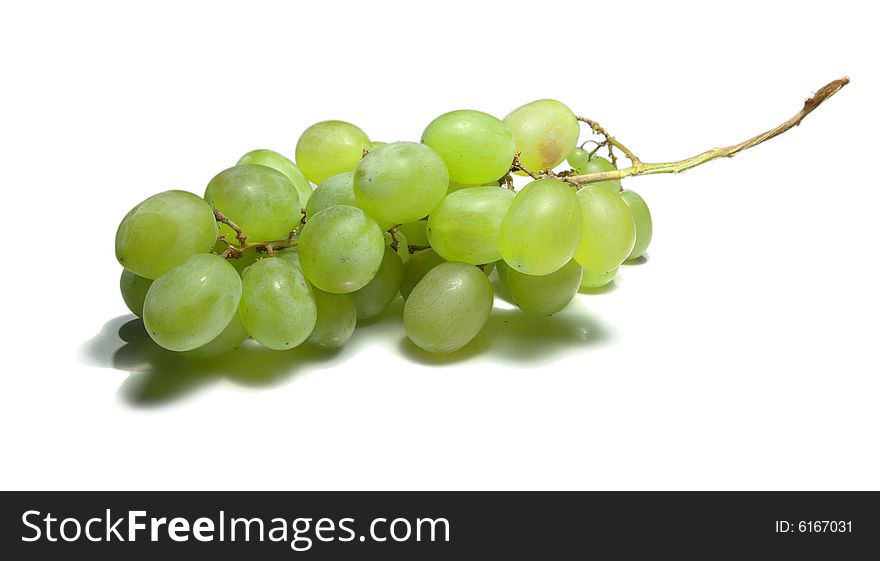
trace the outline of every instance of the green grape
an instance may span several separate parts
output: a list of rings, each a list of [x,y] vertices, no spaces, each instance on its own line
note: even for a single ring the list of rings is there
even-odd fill
[[[248,333],[243,324],[238,313],[235,313],[227,326],[218,336],[208,343],[202,346],[192,350],[182,352],[181,354],[186,357],[192,359],[203,359],[216,357],[231,351],[235,349],[248,338]]]
[[[405,265],[401,282],[400,291],[403,298],[407,299],[414,288],[429,271],[438,265],[447,262],[432,249],[426,249],[414,253]]]
[[[197,254],[155,280],[148,291],[144,304],[143,319],[148,333],[156,343],[167,349],[175,351],[187,351],[206,345],[222,333],[236,313],[242,295],[242,281],[237,271],[222,257],[211,254]]]
[[[577,293],[582,279],[583,269],[576,261],[572,260],[560,269],[548,275],[537,276],[524,274],[507,267],[503,280],[515,303],[524,311],[535,315],[546,316],[559,312],[567,306]]]
[[[613,281],[619,269],[615,268],[608,272],[604,273],[594,273],[590,271],[584,270],[580,286],[581,290],[588,290],[602,287]]]
[[[290,248],[279,251],[276,254],[277,257],[289,262],[302,271],[299,255],[298,247],[295,246]]]
[[[636,233],[634,220],[628,206],[618,194],[599,189],[582,189],[577,192],[577,198],[580,204],[582,221],[580,241],[574,256],[584,269],[598,273],[608,272],[617,267],[624,261],[633,249]]]
[[[386,245],[381,265],[373,278],[367,285],[353,293],[356,304],[358,320],[369,319],[378,315],[383,312],[398,294],[403,274],[403,264],[397,253],[390,247]]]
[[[211,180],[205,191],[205,200],[239,226],[248,237],[248,242],[262,242],[283,239],[298,225],[301,211],[299,196],[293,185],[285,175],[274,169],[263,165],[243,164],[222,171]]]
[[[250,335],[259,343],[271,349],[282,350],[296,347],[308,338],[316,323],[317,309],[311,290],[301,271],[287,260],[278,258],[264,258],[248,268],[242,279],[242,295],[240,313],[242,322]]]
[[[240,158],[236,165],[253,164],[267,166],[280,172],[288,178],[296,190],[299,196],[300,205],[305,206],[311,196],[313,191],[311,185],[306,177],[292,161],[277,152],[265,149],[259,149],[249,152]]]
[[[227,259],[231,265],[238,271],[240,275],[250,266],[254,264],[260,257],[260,255],[254,247],[246,250],[240,257]]]
[[[578,169],[579,173],[586,174],[613,171],[617,169],[612,162],[602,157],[594,155],[586,164],[582,170]],[[607,180],[586,185],[587,188],[598,189],[602,189],[616,194],[620,192],[621,184],[620,180]]]
[[[371,141],[371,149],[375,150],[376,149],[387,144],[386,142],[378,141]]]
[[[555,179],[543,179],[529,183],[517,193],[501,224],[499,242],[501,256],[511,268],[526,274],[537,275],[547,275],[559,269],[571,260],[581,238],[581,218],[580,207],[573,187]]]
[[[338,174],[326,180],[318,186],[306,206],[307,216],[311,216],[330,206],[341,205],[355,206],[360,208],[355,197],[353,187],[354,171]],[[382,221],[372,216],[383,231],[390,229],[394,224],[387,221]]]
[[[474,185],[470,184],[465,184],[457,183],[450,181],[447,191],[447,193],[451,193],[459,190],[483,186],[494,186],[496,187],[501,186],[501,182],[499,180]]]
[[[419,220],[402,224],[398,227],[398,232],[403,234],[406,238],[409,244],[419,246],[430,246],[427,235],[427,220]]]
[[[353,292],[367,285],[379,269],[383,258],[385,245],[382,231],[373,219],[359,208],[345,205],[337,205],[325,209],[310,217],[302,230],[299,240],[299,256],[303,272],[310,283],[324,291],[334,293]]]
[[[496,263],[503,263],[503,261],[501,260],[497,260],[499,261],[487,263],[483,265],[482,269],[485,275],[488,277],[490,276],[492,272],[496,267]]]
[[[587,164],[591,158],[590,152],[577,146],[567,157],[567,163],[576,171],[582,174],[586,172],[586,168]]]
[[[210,252],[218,234],[217,224],[211,208],[203,199],[191,193],[176,190],[162,192],[143,201],[133,208],[122,220],[117,230],[115,243],[116,257],[121,265],[136,275],[149,279],[155,279],[195,254]]]
[[[348,171],[332,176],[321,183],[315,190],[312,196],[306,204],[306,213],[308,217],[313,216],[322,210],[331,206],[340,205],[358,206],[354,194],[353,185],[354,171]]]
[[[439,264],[425,274],[409,295],[404,308],[404,324],[406,332],[411,341],[428,352],[447,353],[460,349],[474,338],[487,322],[493,305],[493,287],[481,270],[471,265],[447,262]]]
[[[513,134],[517,149],[521,153],[519,158],[524,167],[535,172],[553,168],[562,162],[575,147],[579,136],[579,127],[577,119],[570,109],[559,101],[547,99],[532,102],[515,109],[505,117],[504,122]]]
[[[126,305],[133,314],[139,317],[143,316],[143,307],[147,292],[153,281],[137,275],[125,269],[123,269],[120,279],[120,290],[124,301]]]
[[[446,260],[476,265],[495,261],[501,258],[499,247],[499,231],[503,220],[515,197],[510,190],[499,187],[475,187],[450,193],[430,215],[427,226],[427,235],[433,249]]]
[[[406,263],[410,258],[408,247],[409,243],[406,237],[399,229],[392,238],[390,232],[384,232],[383,235],[387,246],[392,247],[395,237],[397,240],[396,249],[395,251],[402,263]]]
[[[316,185],[337,174],[354,170],[361,159],[365,149],[371,149],[371,144],[366,134],[358,126],[342,121],[332,120],[317,123],[305,130],[298,140],[295,151],[296,162],[306,177]]]
[[[338,348],[344,345],[351,337],[355,329],[357,321],[357,310],[354,297],[351,293],[341,294],[334,294],[322,291],[318,289],[313,289],[313,294],[317,309],[317,319],[313,330],[308,339],[310,343],[323,348]]]
[[[440,116],[430,123],[423,133],[422,142],[435,150],[446,163],[451,181],[464,184],[478,184],[498,179],[509,171],[516,149],[513,137],[503,122],[493,116],[475,110],[457,110]]]
[[[620,193],[620,196],[630,209],[635,223],[636,233],[636,240],[634,246],[626,260],[636,259],[644,255],[652,239],[652,219],[650,211],[646,203],[637,193],[628,190]]]
[[[364,157],[358,165],[354,177],[354,192],[359,207],[380,220],[397,224],[418,220],[430,214],[447,193],[449,179],[446,166],[438,154],[426,145],[409,142],[396,142],[383,146]]]

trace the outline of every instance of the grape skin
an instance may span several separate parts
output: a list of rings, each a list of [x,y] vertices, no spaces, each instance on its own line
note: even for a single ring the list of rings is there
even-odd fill
[[[449,353],[460,349],[476,337],[488,320],[493,304],[493,288],[486,276],[477,267],[461,263],[446,262],[436,266],[425,274],[410,294],[404,306],[404,324],[407,335],[414,344],[426,351],[436,353]]]
[[[603,287],[614,280],[618,271],[618,267],[606,273],[594,273],[590,271],[584,270],[580,285],[581,290],[589,290]]]
[[[651,213],[645,201],[635,192],[628,190],[622,192],[620,195],[631,211],[635,223],[636,233],[636,240],[627,260],[633,260],[643,256],[651,242],[653,229]]]
[[[223,258],[212,254],[193,255],[185,262],[154,281],[148,290],[144,305],[143,318],[146,330],[156,343],[169,350],[184,351],[195,349],[212,341],[226,328],[237,311],[242,292],[242,281],[237,271]]]
[[[314,328],[307,341],[317,346],[330,349],[342,347],[351,337],[357,324],[357,309],[354,297],[352,293],[340,294],[332,294],[313,287],[313,295],[317,309],[317,318]]]
[[[127,307],[135,316],[142,317],[143,313],[143,308],[146,295],[153,281],[137,275],[125,269],[123,269],[120,279],[120,291],[123,299]]]
[[[249,242],[264,242],[286,238],[298,224],[301,211],[299,196],[293,185],[285,175],[274,169],[263,165],[243,164],[225,170],[216,175],[209,183],[205,192],[205,199],[215,209],[219,210],[247,234]],[[235,233],[225,228],[224,233],[230,241],[235,239]]]
[[[376,316],[383,312],[398,294],[403,274],[404,265],[396,252],[390,247],[386,245],[382,262],[377,272],[373,278],[367,285],[353,293],[355,300],[358,320],[365,320]]]
[[[135,206],[122,220],[117,230],[115,244],[117,259],[122,266],[137,275],[149,279],[155,279],[185,261],[194,254],[210,252],[217,238],[218,231],[216,221],[211,208],[204,200],[194,194],[182,191],[172,190],[153,195]]]
[[[581,211],[574,188],[554,178],[532,181],[518,192],[501,224],[499,245],[501,256],[510,267],[526,274],[547,275],[559,269],[571,260],[581,239]]]
[[[472,110],[458,110],[443,114],[430,123],[422,135],[422,142],[435,150],[447,165],[450,181],[463,184],[479,184],[498,179],[508,172],[515,153],[516,147],[512,134],[502,121],[486,113]]]
[[[532,102],[515,109],[505,117],[504,122],[513,134],[517,150],[521,152],[519,160],[527,168],[535,172],[550,169],[561,163],[576,146],[580,130],[576,117],[568,107],[556,100],[545,99]]]
[[[307,216],[312,216],[326,208],[337,205],[347,205],[361,208],[355,197],[353,188],[354,172],[350,171],[335,175],[322,182],[316,189],[306,206]],[[392,227],[394,223],[379,220],[371,216],[379,225],[384,232]]]
[[[409,142],[397,142],[382,146],[362,159],[355,170],[354,183],[354,192],[359,207],[380,220],[396,224],[416,221],[430,214],[446,195],[449,179],[447,168],[440,156],[427,145]]]
[[[334,293],[353,292],[367,285],[379,269],[384,255],[385,244],[383,234],[376,222],[359,208],[345,205],[337,205],[325,209],[310,217],[302,230],[299,240],[299,257],[303,272],[310,283],[324,291]]]
[[[615,171],[616,169],[613,163],[606,159],[598,156],[593,156],[586,164],[583,170],[577,170],[584,174],[588,174]],[[619,193],[621,189],[621,184],[620,180],[607,180],[586,185],[585,188],[602,189],[615,194]]]
[[[515,197],[513,192],[500,187],[473,187],[448,194],[430,216],[427,223],[427,237],[434,250],[446,260],[467,263],[474,265],[488,263],[501,259],[499,244],[499,234],[502,222]]]
[[[577,199],[581,206],[582,225],[579,244],[574,256],[584,269],[596,273],[604,273],[616,268],[627,258],[634,246],[636,233],[632,214],[620,195],[599,189],[589,189],[585,188],[577,192]]]
[[[182,355],[191,359],[204,359],[211,358],[222,355],[235,349],[248,338],[248,333],[243,324],[238,313],[235,313],[227,326],[218,336],[208,343],[195,349],[181,352]]]
[[[263,149],[258,149],[249,152],[240,158],[236,165],[253,164],[266,166],[274,169],[285,175],[290,181],[296,190],[299,196],[300,205],[305,206],[312,195],[313,190],[311,184],[305,176],[300,170],[292,161],[280,154],[271,150]]]
[[[337,174],[354,170],[361,158],[364,150],[373,147],[365,132],[353,124],[336,120],[318,122],[305,130],[298,140],[295,151],[296,163],[305,176],[316,185]]]
[[[572,260],[560,269],[548,275],[537,276],[524,274],[505,266],[506,271],[499,275],[514,301],[522,310],[528,313],[541,316],[548,316],[556,313],[564,309],[576,295],[580,287],[583,273],[582,267],[576,261]]]
[[[240,313],[242,322],[250,335],[261,344],[271,349],[282,350],[296,347],[308,338],[314,328],[317,317],[317,308],[309,286],[300,270],[288,261],[277,257],[262,259],[247,269],[242,279],[242,295]]]
[[[438,265],[446,261],[431,248],[415,252],[405,265],[401,282],[400,291],[402,297],[406,300],[414,288],[429,271]]]

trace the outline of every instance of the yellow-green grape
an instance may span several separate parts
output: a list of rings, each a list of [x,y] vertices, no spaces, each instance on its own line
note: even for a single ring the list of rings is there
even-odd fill
[[[210,342],[222,333],[237,312],[242,292],[242,281],[237,271],[221,257],[213,254],[197,254],[155,280],[149,289],[144,303],[143,318],[147,332],[158,345],[173,351],[186,351],[198,348]]]
[[[357,321],[357,310],[353,294],[332,294],[313,288],[313,295],[317,309],[317,319],[313,330],[308,339],[310,343],[323,348],[338,348],[344,345],[351,337],[355,329]]]
[[[306,177],[292,161],[280,154],[271,150],[263,149],[258,149],[247,153],[238,160],[237,165],[251,164],[262,165],[272,168],[282,173],[291,181],[299,196],[300,205],[305,206],[313,191],[311,185]]]
[[[299,195],[290,180],[282,173],[265,165],[243,164],[222,171],[211,180],[205,191],[205,200],[239,226],[248,237],[248,242],[264,242],[286,238],[293,229],[297,227],[301,210]],[[234,240],[234,233],[230,239],[226,229],[224,233],[230,241]]]
[[[515,140],[517,150],[521,153],[519,159],[526,168],[535,172],[552,168],[561,163],[575,147],[579,136],[579,127],[576,117],[568,107],[558,101],[546,99],[532,102],[515,109],[505,117],[504,121],[512,133]]]
[[[289,349],[297,346],[307,339],[315,326],[317,315],[317,308],[309,286],[299,269],[286,260],[278,258],[264,258],[249,267],[242,278],[242,295],[240,313],[242,322],[250,335],[259,343],[269,348],[279,350]]]
[[[495,117],[479,111],[469,110],[458,110],[441,115],[429,124],[422,136],[422,142],[435,150],[446,163],[451,181],[464,184],[479,184],[498,179],[509,171],[516,149],[513,136],[504,123]]]
[[[582,219],[580,241],[574,256],[584,269],[598,273],[608,272],[617,267],[624,261],[633,249],[636,235],[635,224],[629,208],[619,194],[600,189],[582,189],[577,192],[577,198],[580,205]]]
[[[637,259],[643,255],[647,249],[652,239],[652,219],[650,211],[644,200],[635,192],[628,190],[620,193],[620,196],[630,209],[635,223],[636,233],[636,240],[627,260]]]
[[[559,312],[569,304],[579,290],[583,272],[582,268],[576,261],[572,260],[560,269],[548,275],[536,276],[521,273],[508,267],[503,277],[503,281],[517,306],[526,312],[537,315],[546,316]]]
[[[182,191],[173,190],[163,192],[144,200],[127,213],[117,229],[115,243],[116,257],[121,265],[136,275],[149,279],[155,279],[195,254],[210,252],[217,238],[218,232],[216,221],[210,205],[194,194]]]
[[[143,307],[147,292],[153,281],[137,275],[125,269],[123,269],[120,279],[120,290],[124,301],[129,310],[138,317],[143,316]]]
[[[542,179],[530,183],[517,193],[501,224],[499,242],[501,256],[510,267],[525,274],[546,275],[558,270],[570,261],[581,239],[581,212],[574,187],[554,179]]]
[[[409,244],[419,246],[430,246],[427,235],[427,219],[401,224],[398,229],[398,232],[403,234],[406,238]]]
[[[500,187],[476,187],[449,193],[429,217],[427,227],[427,234],[431,247],[446,260],[476,265],[492,262],[501,258],[499,247],[499,233],[501,225],[515,197],[513,192]]]
[[[576,171],[580,173],[585,173],[587,164],[591,158],[590,152],[580,147],[575,147],[567,157],[567,163]]]
[[[386,142],[378,141],[371,141],[371,149],[376,149],[387,144]]]
[[[383,259],[385,247],[383,234],[376,222],[359,208],[345,205],[337,205],[325,209],[310,217],[302,230],[299,240],[299,257],[303,272],[310,283],[322,290],[333,293],[353,292],[367,285],[377,272]]]
[[[357,311],[357,319],[362,320],[369,319],[378,315],[383,312],[398,294],[403,274],[404,265],[396,252],[386,245],[382,262],[374,277],[367,285],[353,293],[355,299]]]
[[[432,249],[425,249],[414,253],[404,266],[403,274],[400,287],[401,296],[406,300],[414,288],[429,271],[438,265],[447,262]]]
[[[182,352],[181,354],[186,357],[192,359],[204,359],[211,358],[222,355],[235,349],[248,338],[248,333],[243,324],[238,313],[235,313],[228,326],[214,339],[205,345],[192,350]]]
[[[487,322],[493,305],[493,287],[481,270],[471,265],[447,262],[436,266],[425,274],[410,294],[404,306],[404,324],[406,332],[411,341],[424,350],[434,353],[450,353],[463,347],[475,337]]]
[[[385,145],[370,153],[360,161],[355,172],[354,181],[354,191],[358,206],[377,219],[395,224],[400,224],[421,219],[430,214],[446,194],[449,181],[446,165],[438,154],[426,145],[409,142],[398,142]]]
[[[311,216],[330,206],[345,205],[360,207],[355,197],[353,186],[354,172],[350,171],[335,175],[322,182],[316,189],[306,206],[307,216]],[[392,227],[393,223],[386,221],[381,221],[372,216],[384,232]]]
[[[247,268],[255,263],[259,259],[260,255],[254,247],[245,251],[240,257],[234,258],[229,258],[228,261],[239,273],[241,276]]]
[[[581,290],[589,290],[603,287],[613,281],[618,271],[618,267],[608,272],[602,273],[594,273],[590,271],[584,270],[580,285]]]
[[[487,182],[480,184],[463,184],[450,181],[447,191],[449,193],[464,189],[483,186],[501,186],[501,182],[498,180]]]
[[[583,170],[577,170],[583,174],[599,173],[617,170],[614,164],[605,158],[594,155],[586,164]],[[588,184],[584,187],[595,189],[603,189],[615,194],[620,192],[621,184],[620,180],[609,180]]]
[[[289,262],[302,271],[299,255],[298,247],[294,246],[277,252],[276,256]]]
[[[402,263],[406,263],[410,258],[410,254],[408,248],[409,243],[405,234],[398,230],[393,237],[388,231],[383,233],[386,245],[392,248],[398,256]],[[393,249],[395,237],[397,241],[396,250]]]
[[[364,131],[349,122],[334,120],[317,123],[305,130],[298,140],[295,151],[295,157],[297,165],[307,178],[316,185],[337,174],[348,171],[353,171],[362,157],[364,149],[371,149],[371,143]]]

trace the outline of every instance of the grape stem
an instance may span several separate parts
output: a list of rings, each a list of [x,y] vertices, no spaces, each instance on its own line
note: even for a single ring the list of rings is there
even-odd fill
[[[228,246],[220,255],[226,259],[235,259],[239,258],[249,249],[254,248],[258,251],[264,252],[273,257],[277,250],[292,247],[298,245],[298,240],[296,237],[297,230],[292,231],[286,239],[267,242],[255,243],[247,243],[247,236],[238,225],[227,217],[219,210],[215,208],[214,213],[216,221],[225,224],[235,231],[237,240],[239,242],[237,246],[231,243],[222,236],[218,237]]]
[[[644,163],[632,151],[611,135],[595,121],[580,116],[576,119],[589,125],[594,132],[604,137],[615,165],[616,159],[611,151],[612,146],[618,149],[631,161],[631,167],[611,171],[587,174],[560,176],[551,172],[545,172],[537,176],[524,170],[516,158],[512,167],[516,167],[534,178],[554,177],[579,187],[589,184],[610,180],[617,180],[632,176],[666,173],[680,173],[715,159],[724,157],[731,158],[740,152],[758,145],[779,135],[800,124],[805,117],[849,83],[849,77],[843,77],[824,86],[804,102],[802,109],[790,119],[772,129],[738,144],[706,151],[690,158],[673,162],[661,163]]]

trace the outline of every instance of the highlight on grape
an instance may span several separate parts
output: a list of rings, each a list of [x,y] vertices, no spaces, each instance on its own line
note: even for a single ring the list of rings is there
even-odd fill
[[[546,316],[561,312],[581,290],[598,288],[612,282],[620,265],[645,255],[653,235],[651,212],[644,198],[621,184],[624,178],[659,173],[679,173],[720,157],[730,157],[789,130],[850,81],[843,77],[818,90],[795,116],[775,128],[735,145],[706,151],[691,158],[667,163],[646,163],[597,122],[577,115],[560,101],[546,99],[524,104],[501,119],[477,110],[455,110],[428,122],[420,142],[376,142],[354,124],[333,120],[317,123],[304,131],[295,146],[295,162],[272,150],[253,150],[209,181],[202,197],[183,191],[165,191],[140,202],[122,219],[116,234],[116,256],[123,269],[119,285],[124,302],[159,346],[195,359],[217,356],[235,349],[249,337],[269,349],[285,350],[304,344],[334,349],[347,343],[359,322],[380,315],[399,295],[405,300],[402,322],[410,341],[428,353],[452,353],[475,339],[491,317],[495,295],[489,276],[494,272],[522,313]],[[517,190],[513,177],[524,177],[529,182]],[[590,138],[580,143],[582,124]]]

